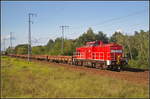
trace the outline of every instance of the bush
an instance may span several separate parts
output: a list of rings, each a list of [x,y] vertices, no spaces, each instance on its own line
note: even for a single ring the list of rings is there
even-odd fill
[[[129,60],[129,61],[128,65],[129,63],[128,67],[135,68],[148,69],[148,64],[143,61],[139,60]]]

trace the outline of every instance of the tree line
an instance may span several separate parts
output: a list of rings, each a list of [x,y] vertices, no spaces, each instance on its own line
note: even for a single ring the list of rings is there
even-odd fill
[[[73,55],[73,52],[75,52],[76,48],[81,46],[85,45],[86,42],[100,40],[104,42],[105,43],[115,42],[123,46],[124,54],[129,60],[129,65],[130,67],[143,68],[148,68],[149,56],[149,31],[139,30],[141,31],[136,31],[135,30],[134,35],[127,35],[120,32],[115,32],[111,37],[107,37],[107,35],[101,31],[97,32],[99,33],[94,33],[92,29],[90,27],[89,29],[77,38],[75,39],[69,39],[65,38],[64,41],[64,48],[62,53],[61,48],[62,38],[57,38],[54,40],[50,39],[46,45],[42,46],[33,46],[32,49],[32,54],[35,55],[45,54],[50,55],[69,55],[69,56]],[[28,44],[21,44],[19,45],[18,45],[13,49],[9,47],[8,49],[7,47],[6,53],[23,54],[27,54],[28,52]]]

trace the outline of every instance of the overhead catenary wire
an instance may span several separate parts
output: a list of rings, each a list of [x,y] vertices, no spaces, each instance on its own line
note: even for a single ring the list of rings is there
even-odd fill
[[[110,18],[112,19],[105,20],[99,23],[95,24],[91,25],[93,24],[89,25],[86,25],[86,27],[100,26],[111,22],[114,21],[119,20],[133,16],[138,15],[142,13],[145,13],[146,11],[146,9],[142,9],[142,10],[131,13],[127,14],[128,15],[121,16],[114,18]],[[80,28],[83,27],[85,27],[85,24],[84,26],[80,26]],[[76,28],[75,26],[74,28]],[[77,28],[79,28],[78,26]]]
[[[45,41],[48,41],[49,39],[52,39],[53,40],[54,38],[57,38],[57,35],[51,35],[49,37],[40,37],[40,38],[34,38],[34,37],[32,37],[32,43],[34,45],[41,43],[42,45],[45,43]],[[43,43],[43,44],[42,44]]]
[[[124,16],[122,16],[115,18],[109,19],[101,22],[97,24],[89,25],[77,27],[73,27],[75,28],[79,28],[88,27],[103,26],[104,26],[104,25],[114,21],[116,21],[126,18],[133,16],[138,15],[142,13],[145,13],[146,11],[146,9],[142,9],[142,10],[131,13],[128,14]],[[75,34],[79,32],[73,32],[75,33],[70,33],[69,35]]]
[[[142,10],[128,14],[124,16],[121,16],[119,17],[106,20],[98,24],[92,25],[90,26],[99,26],[104,24],[109,23],[113,21],[119,20],[129,17],[141,14],[141,13],[145,13],[147,11],[144,9]]]

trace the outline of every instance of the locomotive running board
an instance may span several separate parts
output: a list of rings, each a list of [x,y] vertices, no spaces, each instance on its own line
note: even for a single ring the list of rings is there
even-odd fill
[[[97,62],[105,62],[105,60],[93,59],[75,59],[73,60],[84,61]]]

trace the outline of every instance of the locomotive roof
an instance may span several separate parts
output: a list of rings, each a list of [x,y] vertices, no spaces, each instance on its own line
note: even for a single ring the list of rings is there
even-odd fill
[[[109,47],[116,46],[122,46],[116,43],[106,43],[108,44],[101,42],[103,41],[94,41],[92,42],[87,42],[86,45],[80,47],[77,49],[90,47],[97,46]]]

